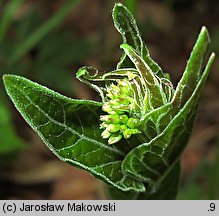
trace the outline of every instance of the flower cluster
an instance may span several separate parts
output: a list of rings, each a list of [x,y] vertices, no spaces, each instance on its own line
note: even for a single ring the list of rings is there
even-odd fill
[[[112,83],[108,88],[107,86],[107,92],[106,96],[108,100],[103,104],[102,109],[105,112],[109,115],[101,115],[99,119],[103,122],[100,127],[104,129],[101,135],[103,138],[108,139],[108,144],[113,144],[119,141],[124,137],[126,139],[130,138],[131,135],[141,133],[137,128],[139,124],[139,119],[136,117],[132,117],[131,112],[134,108],[135,105],[134,100],[134,94],[133,90],[131,86],[131,82],[128,79],[118,80],[116,84]]]

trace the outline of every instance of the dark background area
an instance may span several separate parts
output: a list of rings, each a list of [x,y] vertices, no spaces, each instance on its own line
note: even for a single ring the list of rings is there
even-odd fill
[[[75,79],[75,74],[79,67],[86,65],[91,65],[103,71],[108,71],[115,68],[121,53],[119,46],[122,40],[113,26],[111,14],[114,3],[119,1],[107,0],[21,0],[6,1],[0,0],[0,74],[15,74],[24,76],[70,97],[87,99],[100,100],[97,94]],[[135,15],[143,36],[152,56],[166,72],[170,73],[172,82],[176,85],[181,77],[187,60],[201,28],[204,24],[208,28],[211,39],[210,51],[216,52],[216,60],[202,95],[192,136],[182,158],[182,179],[179,192],[178,199],[219,199],[219,141],[218,137],[219,113],[219,62],[218,58],[219,52],[219,0],[157,0],[153,1],[141,0],[122,0]],[[105,199],[103,184],[87,173],[58,160],[47,148],[36,134],[25,122],[9,100],[3,87],[2,80],[0,83],[0,199]]]

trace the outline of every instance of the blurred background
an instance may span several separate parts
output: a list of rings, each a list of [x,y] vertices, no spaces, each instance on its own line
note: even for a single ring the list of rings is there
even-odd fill
[[[24,76],[72,98],[82,98],[99,100],[97,94],[75,79],[75,74],[78,68],[85,65],[91,65],[103,71],[111,70],[115,68],[121,54],[119,47],[122,39],[113,26],[111,14],[114,3],[119,1],[107,0],[0,0],[0,116],[0,199],[104,199],[105,197],[102,184],[89,174],[58,160],[47,148],[33,130],[28,126],[9,100],[3,87],[2,74],[15,74]],[[120,0],[135,14],[144,39],[148,46],[152,56],[166,72],[170,73],[172,82],[176,85],[182,75],[185,65],[202,25],[207,26],[211,37],[210,51],[215,51],[219,57],[219,1],[215,0]],[[194,129],[188,146],[182,157],[182,177],[178,199],[219,199],[219,62],[217,58],[202,95]]]

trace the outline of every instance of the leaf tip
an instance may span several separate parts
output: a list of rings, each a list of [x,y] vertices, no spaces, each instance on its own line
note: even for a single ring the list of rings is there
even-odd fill
[[[81,68],[77,71],[76,75],[76,79],[77,77],[78,79],[82,76],[86,74],[86,70],[83,66],[83,68]]]
[[[207,64],[206,67],[210,66],[210,69],[214,61],[216,56],[214,52],[212,52],[210,56]]]
[[[120,7],[124,7],[124,5],[123,4],[119,2],[120,3],[115,3],[114,8],[113,10],[118,9]]]
[[[130,49],[130,46],[127,44],[121,44],[120,47],[121,49],[128,50]]]
[[[11,85],[16,81],[18,81],[24,77],[22,77],[17,75],[9,74],[4,74],[3,77],[3,81],[6,88],[6,90],[8,86]]]
[[[213,51],[210,57],[210,58],[213,62],[216,56],[214,52]]]
[[[121,18],[123,18],[123,15],[121,14],[128,13],[129,13],[128,9],[121,3],[115,3],[112,13],[112,15],[115,27],[119,30],[121,28],[119,27],[120,25]]]
[[[3,81],[8,80],[6,79],[12,75],[6,74],[4,74],[3,77]]]
[[[202,26],[201,31],[202,32],[207,32],[208,31],[206,27],[207,26]]]
[[[3,81],[6,88],[12,79],[14,77],[12,76],[14,75],[6,74],[4,75],[3,76]]]
[[[210,39],[208,31],[206,27],[207,26],[202,26],[200,33],[200,35],[204,36],[203,37],[207,38],[208,44],[210,41]]]

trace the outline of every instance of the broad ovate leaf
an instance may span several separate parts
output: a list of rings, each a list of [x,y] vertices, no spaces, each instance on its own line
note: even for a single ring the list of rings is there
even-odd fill
[[[4,83],[8,94],[18,110],[27,122],[39,135],[52,152],[61,160],[82,168],[115,187],[123,191],[129,191],[129,190],[141,192],[145,190],[143,183],[142,183],[127,176],[122,172],[121,164],[125,154],[122,150],[112,146],[107,145],[105,140],[101,139],[99,125],[99,117],[102,111],[101,110],[102,103],[85,100],[74,100],[61,95],[49,89],[22,77],[11,75],[4,75]]]

